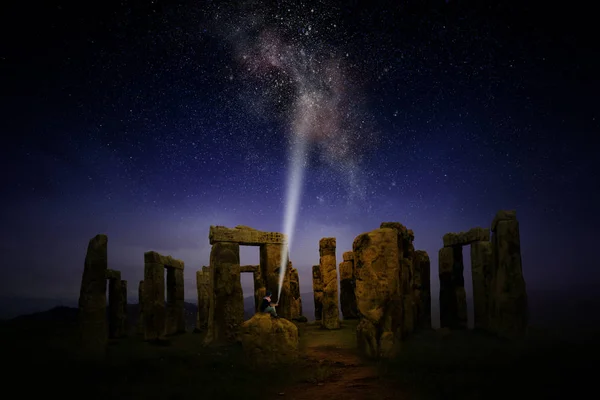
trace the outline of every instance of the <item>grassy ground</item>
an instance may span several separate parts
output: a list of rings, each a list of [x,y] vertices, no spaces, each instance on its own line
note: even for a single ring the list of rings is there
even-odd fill
[[[595,366],[600,354],[598,344],[593,338],[582,333],[575,341],[551,336],[547,332],[531,329],[527,338],[519,342],[508,342],[483,334],[471,331],[455,332],[432,331],[415,335],[405,346],[402,353],[397,359],[380,363],[380,376],[394,382],[396,386],[410,394],[410,398],[427,399],[504,399],[513,397],[532,398],[571,398],[578,395],[583,395],[592,382],[588,377]]]
[[[356,353],[355,333],[356,321],[346,321],[342,330],[326,331],[313,324],[301,324],[299,329],[302,357],[294,366],[270,371],[248,369],[244,365],[240,346],[208,348],[202,346],[202,335],[190,333],[174,337],[167,346],[151,345],[134,336],[109,344],[107,361],[101,364],[83,363],[77,360],[73,351],[76,328],[73,323],[25,321],[0,324],[1,354],[5,365],[3,378],[5,391],[27,397],[59,395],[63,398],[160,399],[236,398],[253,399],[285,398],[290,399],[403,399],[502,398],[528,395],[535,398],[554,398],[562,390],[567,390],[571,397],[583,389],[589,380],[583,379],[585,374],[590,375],[598,359],[598,345],[592,341],[566,342],[534,330],[526,342],[509,344],[495,338],[471,332],[427,332],[416,335],[406,344],[400,357],[387,363],[362,360]]]

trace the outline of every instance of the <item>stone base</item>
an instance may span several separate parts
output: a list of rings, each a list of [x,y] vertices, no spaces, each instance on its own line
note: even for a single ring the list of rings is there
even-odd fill
[[[246,361],[251,365],[258,366],[268,366],[288,363],[292,363],[298,358],[298,328],[294,323],[282,318],[273,318],[270,314],[258,313],[242,324],[239,337],[244,351]]]

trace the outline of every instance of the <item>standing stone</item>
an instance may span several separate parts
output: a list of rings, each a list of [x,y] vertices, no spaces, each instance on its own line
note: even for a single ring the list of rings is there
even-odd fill
[[[205,343],[217,343],[234,342],[239,328],[243,321],[244,316],[243,301],[243,295],[240,278],[240,268],[239,243],[217,242],[212,247],[210,257],[210,281],[213,288],[213,295],[211,296],[207,334],[205,338]]]
[[[280,304],[277,310],[279,314],[283,315],[280,311],[285,312],[282,308],[282,306],[285,301],[284,299],[278,299],[277,296],[279,288],[279,282],[281,259],[284,250],[288,259],[285,264],[286,266],[289,260],[289,256],[287,256],[287,247],[283,244],[264,244],[260,246],[260,264],[261,274],[265,283],[265,289],[273,294],[272,301]],[[282,286],[282,298],[284,295],[284,289]]]
[[[322,317],[322,308],[323,288],[320,265],[315,265],[312,267],[313,285],[314,307],[314,313],[316,321],[321,321]]]
[[[457,316],[457,306],[456,293],[454,289],[452,275],[454,259],[452,247],[445,247],[440,249],[438,258],[439,264],[439,278],[440,292],[439,296],[440,318],[440,324],[441,328],[453,328],[456,326]]]
[[[453,267],[453,285],[455,289],[457,305],[456,308],[457,312],[456,329],[466,329],[468,326],[468,318],[466,297],[466,293],[464,285],[464,268],[462,246],[453,246],[453,256],[454,260]]]
[[[290,288],[291,296],[293,300],[292,304],[291,317],[292,319],[296,319],[302,316],[302,303],[300,293],[299,281],[299,277],[297,269],[292,268],[292,264],[290,261]]]
[[[336,264],[336,238],[322,238],[319,243],[320,263],[320,268],[322,276],[323,288],[322,311],[322,326],[327,329],[340,329],[338,301],[338,286]]]
[[[430,277],[430,260],[427,251],[419,250],[415,252],[415,261],[414,268],[415,272],[414,283],[414,289],[417,307],[416,326],[422,329],[432,329],[431,316],[431,300]]]
[[[121,272],[109,269],[108,268],[106,277],[108,280],[108,326],[109,338],[118,338],[121,334],[121,325],[123,317],[122,315],[123,309],[121,302]]]
[[[342,314],[344,319],[354,319],[358,318],[358,312],[356,304],[355,290],[354,259],[353,252],[343,252],[343,262],[339,264],[340,276],[340,303]]]
[[[465,329],[467,326],[467,317],[466,294],[464,287],[462,248],[461,246],[443,247],[439,252],[439,268],[440,290],[440,320],[442,328],[446,327],[452,329]]]
[[[210,273],[207,266],[203,266],[202,269],[196,272],[198,307],[196,326],[196,331],[199,332],[205,330],[208,324],[208,320],[210,301],[209,299],[210,295],[210,285],[209,281],[210,277]]]
[[[283,283],[281,289],[281,294],[277,301],[278,305],[276,309],[278,314],[281,318],[292,319],[293,310],[292,309],[294,300],[292,296],[291,287],[291,262],[288,261],[288,265],[285,271]],[[277,290],[273,292],[273,298],[277,298]],[[277,277],[279,277],[279,273],[280,269],[278,267],[277,272]]]
[[[253,273],[254,285],[255,310],[255,313],[259,311],[260,305],[262,301],[266,294],[266,282],[264,281],[260,265]]]
[[[139,282],[138,291],[138,313],[137,330],[137,334],[139,335],[143,335],[144,333],[144,288],[143,286],[144,282],[143,280]]]
[[[414,297],[414,247],[414,232],[398,222],[382,222],[379,228],[389,228],[394,229],[397,233],[398,252],[400,269],[399,271],[400,277],[400,291],[402,294],[402,304],[399,311],[402,315],[403,335],[405,336],[410,334],[414,331],[417,312],[417,306]]]
[[[94,358],[105,356],[108,332],[106,316],[106,282],[107,260],[107,236],[100,234],[90,239],[85,259],[78,305],[78,325],[80,345],[82,355]]]
[[[488,241],[479,241],[471,244],[471,262],[473,289],[474,315],[474,329],[488,329],[487,315],[488,311],[488,300],[490,289],[489,285],[492,266],[492,243]]]
[[[391,228],[381,228],[357,236],[353,243],[356,286],[355,292],[360,321],[357,330],[357,343],[360,352],[368,357],[393,357],[399,349],[402,339],[403,324],[402,305],[402,296],[400,282],[400,271],[398,238],[397,231]]]
[[[519,224],[516,218],[516,211],[499,211],[494,219],[492,226],[493,235],[492,240],[494,265],[491,285],[490,318],[491,330],[503,338],[518,338],[526,333],[528,322],[528,301],[522,269],[522,261],[521,257]]]
[[[166,334],[171,335],[185,332],[185,318],[184,295],[184,286],[183,269],[175,268],[167,268],[167,280],[166,284],[167,290],[166,313]]]
[[[164,267],[162,263],[157,262],[154,252],[146,252],[144,255],[145,260],[144,271],[144,323],[145,327],[144,334],[145,341],[152,341],[164,339],[166,318],[165,299],[165,290]]]
[[[128,303],[127,299],[128,295],[127,286],[127,281],[122,279],[121,284],[121,291],[120,295],[121,299],[120,302],[121,306],[121,310],[120,315],[121,315],[120,324],[120,330],[119,337],[127,336],[128,332]]]

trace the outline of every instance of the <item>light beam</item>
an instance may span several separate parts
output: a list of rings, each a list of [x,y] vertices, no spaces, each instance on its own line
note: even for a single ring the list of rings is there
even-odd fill
[[[292,240],[299,208],[303,180],[307,155],[307,147],[306,138],[301,135],[294,135],[292,139],[292,149],[290,171],[288,177],[285,207],[283,230],[287,238],[287,249],[284,248],[281,255],[277,301],[280,302],[281,293],[287,267],[287,263],[288,253],[291,247]]]

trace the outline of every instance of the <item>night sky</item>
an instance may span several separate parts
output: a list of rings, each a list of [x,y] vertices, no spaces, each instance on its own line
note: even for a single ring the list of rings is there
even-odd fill
[[[415,246],[431,256],[433,305],[438,301],[437,256],[444,233],[489,226],[498,209],[516,209],[521,228],[523,269],[529,290],[550,290],[600,283],[597,255],[599,194],[596,137],[600,131],[598,103],[600,65],[590,11],[550,5],[511,5],[506,2],[372,2],[341,1],[297,2],[249,2],[243,6],[230,2],[123,1],[119,2],[48,2],[44,5],[18,2],[2,6],[1,95],[2,206],[0,212],[2,259],[0,289],[3,295],[77,300],[88,240],[100,232],[109,235],[109,268],[118,269],[129,283],[130,300],[137,301],[137,282],[143,278],[143,252],[153,250],[185,261],[186,300],[195,302],[195,271],[209,263],[209,225],[246,225],[261,230],[282,232],[293,142],[303,137],[308,143],[299,209],[291,246],[291,260],[300,273],[302,293],[312,291],[310,268],[319,261],[318,242],[321,237],[336,236],[338,264],[358,234],[377,228],[382,221],[399,221],[415,232]],[[241,264],[258,264],[258,247],[242,248]],[[467,293],[471,290],[468,246],[465,250]],[[243,277],[245,297],[251,294],[251,277]]]

